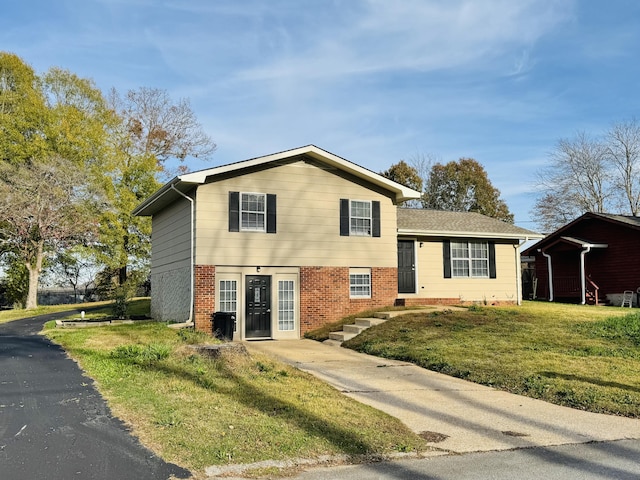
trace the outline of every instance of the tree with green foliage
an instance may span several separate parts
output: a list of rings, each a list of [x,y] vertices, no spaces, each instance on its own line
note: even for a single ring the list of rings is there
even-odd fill
[[[130,212],[144,199],[153,193],[170,173],[166,160],[173,158],[183,161],[190,156],[208,159],[216,148],[215,143],[204,133],[187,100],[172,101],[166,91],[149,88],[132,89],[122,98],[113,90],[107,102],[91,81],[54,66],[41,77],[16,55],[0,51],[0,158],[2,199],[0,233],[0,253],[22,263],[29,273],[27,308],[35,307],[38,280],[46,256],[58,253],[80,241],[96,249],[98,260],[105,265],[105,277],[116,275],[122,285],[131,277],[127,267],[133,267],[135,280],[142,278],[150,256],[150,222],[148,218],[133,217]]]
[[[453,211],[468,212],[475,212],[507,222],[513,223],[514,217],[506,204],[500,197],[500,192],[492,185],[484,168],[479,162],[470,158],[462,158],[458,161],[452,161],[445,164],[437,163],[432,167],[429,176],[426,180],[422,204],[424,208]]]
[[[15,255],[11,252],[4,252],[2,257],[3,261],[4,273],[3,286],[5,299],[8,305],[15,306],[21,308],[25,308],[28,292],[28,272],[23,262]]]
[[[403,160],[402,160],[396,164],[393,164],[389,169],[381,173],[381,175],[393,181],[413,189],[422,193],[423,184],[423,180],[415,167],[409,165]],[[406,206],[412,206],[419,205],[420,201],[419,200],[404,202]]]
[[[99,196],[93,180],[97,177],[105,154],[106,126],[112,122],[113,117],[107,108],[100,92],[92,82],[58,68],[53,68],[40,77],[16,55],[0,51],[0,219],[0,235],[4,252],[10,252],[14,261],[21,262],[29,273],[25,308],[35,308],[37,304],[37,288],[45,257],[50,252],[78,242],[88,242],[96,227],[95,212],[91,210]]]
[[[17,56],[9,53],[0,52],[0,161],[14,163],[19,163],[42,157],[48,150],[47,140],[44,134],[48,121],[48,114],[43,93],[40,87],[40,80],[32,69]]]

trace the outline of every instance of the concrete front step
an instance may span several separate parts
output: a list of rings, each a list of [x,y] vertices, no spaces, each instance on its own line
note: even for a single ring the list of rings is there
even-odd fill
[[[342,342],[346,341],[358,335],[355,333],[350,333],[342,331],[339,332],[331,332],[329,335],[329,339],[337,341]]]
[[[360,326],[368,328],[369,327],[383,323],[387,320],[386,319],[376,318],[356,318],[355,323],[356,326]]]
[[[344,325],[343,327],[343,331],[347,333],[353,333],[358,334],[370,327],[370,325],[364,325],[353,324],[349,325]]]
[[[368,328],[383,323],[388,320],[398,316],[414,313],[424,313],[425,311],[434,310],[445,308],[458,309],[457,307],[426,306],[418,309],[410,310],[401,310],[385,312],[374,312],[374,318],[356,318],[355,324],[348,325],[344,325],[342,331],[338,332],[330,332],[329,339],[323,342],[333,346],[339,346],[343,342],[349,340]]]
[[[395,317],[408,314],[417,313],[423,313],[426,311],[435,310],[440,307],[434,306],[425,306],[418,309],[408,310],[400,310],[384,312],[375,312],[374,317],[381,319],[388,320]]]
[[[385,322],[385,319],[377,318],[356,318],[355,324],[345,325],[343,326],[343,330],[339,332],[331,332],[329,335],[329,341],[332,341],[331,345],[338,346],[343,342],[355,337],[363,331],[375,325],[378,325]]]

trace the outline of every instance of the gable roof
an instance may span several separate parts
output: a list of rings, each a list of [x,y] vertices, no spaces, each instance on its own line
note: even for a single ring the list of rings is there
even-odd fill
[[[598,218],[603,220],[637,228],[640,228],[640,217],[612,214],[589,212],[578,219],[570,224],[570,225],[580,220],[587,218]]]
[[[311,158],[327,166],[341,170],[382,188],[395,194],[396,202],[420,198],[421,193],[385,177],[313,145],[302,147],[264,156],[224,165],[182,175],[175,177],[144,201],[134,210],[132,214],[143,216],[152,215],[181,196],[176,190],[184,193],[190,190],[195,186],[206,183],[209,178],[224,174],[235,174],[240,175],[247,169],[263,166],[270,163],[275,163],[303,155]]]
[[[544,235],[474,212],[457,212],[423,209],[397,208],[397,219],[398,235],[423,235],[449,237],[465,237],[511,239],[541,239]]]
[[[596,220],[616,224],[636,230],[640,230],[640,217],[592,212],[588,212],[548,235],[538,242],[527,249],[523,254],[534,254],[538,249],[547,248],[560,242],[576,244],[577,246],[588,247],[586,246],[604,248],[608,245],[584,239],[577,239],[568,233],[571,228],[577,224],[585,221]]]

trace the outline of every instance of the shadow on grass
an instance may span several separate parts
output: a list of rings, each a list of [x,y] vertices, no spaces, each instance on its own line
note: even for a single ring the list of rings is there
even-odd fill
[[[606,387],[616,388],[633,392],[640,392],[640,387],[632,386],[615,382],[605,381],[598,378],[593,378],[570,374],[565,374],[554,372],[540,372],[540,375],[548,378],[555,379],[557,378],[572,381],[578,381]]]
[[[179,377],[213,393],[226,396],[232,401],[268,416],[280,418],[283,422],[306,432],[309,436],[324,440],[334,446],[337,452],[353,456],[381,454],[381,447],[370,442],[326,416],[319,415],[293,401],[288,401],[270,393],[270,389],[287,388],[284,384],[274,381],[263,386],[254,386],[234,370],[234,361],[228,362],[223,354],[219,359],[204,359],[217,374],[225,378],[225,383],[231,380],[233,387],[224,386],[208,376],[190,370],[189,365],[172,364],[162,361],[154,362],[142,365],[134,359],[118,358],[116,361],[148,370],[157,371],[167,375]],[[108,353],[104,351],[105,360],[114,360]],[[252,357],[247,357],[247,362],[256,363]]]

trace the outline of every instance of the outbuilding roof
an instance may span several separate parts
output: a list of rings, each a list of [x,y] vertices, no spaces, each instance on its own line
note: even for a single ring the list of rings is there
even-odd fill
[[[509,239],[539,239],[545,237],[543,235],[488,216],[473,212],[456,212],[426,209],[398,208],[397,213],[397,219],[398,235],[423,235],[449,237],[498,238]]]
[[[581,247],[607,248],[607,245],[600,242],[596,242],[583,238],[577,239],[571,235],[574,226],[580,223],[594,221],[600,221],[620,225],[636,231],[640,229],[640,217],[613,214],[588,212],[548,235],[542,240],[534,245],[525,250],[524,254],[529,255],[534,255],[536,251],[546,249],[561,243],[569,243]]]

